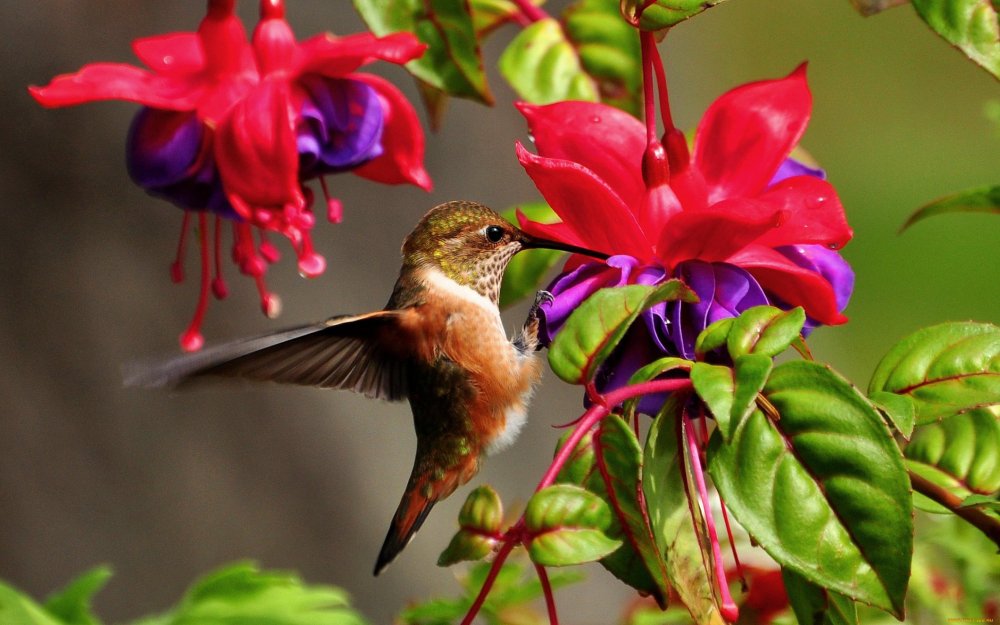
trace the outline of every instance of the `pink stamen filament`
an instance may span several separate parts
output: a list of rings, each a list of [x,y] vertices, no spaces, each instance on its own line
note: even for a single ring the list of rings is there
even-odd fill
[[[184,278],[184,259],[191,215],[191,211],[184,211],[182,219],[182,223],[181,230],[175,254],[175,258],[170,267],[170,273],[172,282],[177,283],[183,282]]]
[[[209,300],[210,286],[211,281],[207,217],[203,211],[198,214],[199,221],[198,228],[201,268],[201,277],[198,304],[192,319],[188,327],[180,337],[180,343],[183,350],[190,352],[200,350],[204,343],[204,339],[200,331]]]
[[[521,15],[530,22],[536,22],[547,18],[548,16],[546,12],[532,3],[531,0],[513,0]]]
[[[330,223],[338,224],[342,221],[343,215],[343,205],[339,199],[331,197],[325,177],[320,176],[320,183],[327,209],[327,218]]]
[[[265,230],[259,230],[260,239],[261,241],[258,249],[261,255],[268,264],[273,264],[280,260],[280,253],[276,246],[271,242]]]
[[[682,417],[685,421],[685,428],[690,459],[708,532],[715,572],[721,598],[720,613],[727,622],[733,623],[738,619],[739,611],[730,594],[715,525],[709,502],[707,490],[701,463],[699,447],[690,417],[685,413]]]
[[[602,419],[609,414],[612,408],[627,400],[641,395],[673,392],[691,387],[690,379],[653,380],[620,388],[601,396],[602,401],[593,405],[577,420],[578,424],[556,456],[536,488],[537,492],[553,484],[558,474],[574,452],[581,439]],[[524,540],[524,519],[523,515],[506,534],[486,579],[475,600],[460,625],[471,625],[482,606],[504,562],[516,544]]]
[[[222,245],[222,218],[216,215],[214,226],[214,250],[215,276],[212,282],[212,290],[215,297],[220,300],[228,297],[228,289],[223,276],[221,255]]]

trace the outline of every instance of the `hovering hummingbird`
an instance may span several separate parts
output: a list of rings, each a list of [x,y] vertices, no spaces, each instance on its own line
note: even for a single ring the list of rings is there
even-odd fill
[[[541,372],[537,357],[538,307],[552,295],[540,291],[518,336],[508,341],[499,313],[498,300],[502,276],[512,256],[529,247],[555,249],[606,259],[606,254],[529,236],[480,203],[453,200],[430,209],[403,242],[401,271],[385,309],[360,315],[338,316],[316,324],[232,342],[126,374],[126,384],[174,388],[206,377],[226,377],[352,390],[374,398],[410,401],[417,440],[416,454],[412,472],[376,562],[375,576],[404,549],[437,501],[445,498],[476,475],[483,457],[511,445],[525,421],[528,401]]]

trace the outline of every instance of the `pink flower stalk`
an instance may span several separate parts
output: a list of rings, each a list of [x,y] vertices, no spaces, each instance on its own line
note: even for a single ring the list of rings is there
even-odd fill
[[[409,183],[429,190],[432,182],[423,167],[424,139],[415,111],[402,94],[384,79],[355,71],[376,59],[402,64],[421,55],[426,47],[407,33],[378,38],[368,33],[339,37],[324,33],[299,43],[285,20],[284,0],[261,0],[261,19],[250,41],[234,11],[235,0],[209,0],[207,14],[196,33],[176,33],[135,40],[133,48],[148,69],[117,63],[91,63],[75,73],[57,77],[46,87],[30,87],[31,94],[46,107],[69,106],[97,100],[122,99],[143,104],[130,129],[127,154],[130,175],[144,189],[190,211],[215,213],[215,241],[205,235],[206,220],[200,216],[200,244],[214,247],[216,279],[211,280],[216,298],[227,293],[220,274],[220,218],[233,221],[233,258],[242,272],[256,280],[265,314],[276,314],[278,300],[268,292],[262,279],[268,264],[278,260],[277,249],[266,239],[265,231],[278,232],[292,243],[302,275],[317,276],[325,270],[325,260],[314,250],[311,238],[313,194],[304,181],[319,177],[330,221],[339,222],[342,210],[339,201],[330,197],[323,175],[348,170],[368,179],[388,184]],[[204,342],[199,329],[207,304],[208,276],[203,265],[201,297],[192,322],[180,339],[184,350],[198,350]],[[178,258],[171,271],[176,280],[184,277]],[[185,220],[178,252],[183,252],[189,219]]]

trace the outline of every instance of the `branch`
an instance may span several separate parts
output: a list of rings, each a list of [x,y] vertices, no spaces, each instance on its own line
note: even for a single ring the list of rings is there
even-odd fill
[[[937,485],[909,469],[908,472],[913,489],[943,506],[981,531],[1000,548],[1000,520],[973,507],[961,507],[962,499],[942,487]]]

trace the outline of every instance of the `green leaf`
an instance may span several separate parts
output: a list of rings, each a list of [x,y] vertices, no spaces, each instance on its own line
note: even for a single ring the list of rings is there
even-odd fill
[[[983,494],[990,494],[1000,490],[1000,422],[991,411],[979,409],[918,428],[904,452],[907,458],[939,469],[968,489]]]
[[[735,318],[731,317],[726,317],[715,322],[706,327],[697,337],[695,345],[695,352],[696,356],[700,361],[708,353],[726,345],[729,333],[733,325]]]
[[[541,286],[542,282],[550,269],[556,265],[566,253],[555,250],[543,249],[531,249],[519,253],[511,259],[503,276],[499,303],[500,307],[504,308],[528,296],[533,296]],[[542,223],[553,223],[560,219],[545,202],[522,204],[521,205],[503,212],[502,216],[510,223],[518,225],[516,213],[520,209],[530,220]]]
[[[593,442],[594,430],[585,433],[570,456],[557,475],[555,483],[568,483],[590,489],[591,480],[593,476],[595,457]],[[573,429],[569,429],[561,436],[556,448],[556,455],[564,447],[568,439],[573,433]]]
[[[523,100],[540,105],[563,100],[598,101],[597,85],[583,70],[576,51],[566,38],[562,28],[556,20],[547,18],[535,22],[522,30],[508,46],[498,60],[499,70]]]
[[[906,459],[906,466],[909,471],[922,477],[949,492],[959,499],[963,499],[971,495],[971,491],[960,481],[939,468],[916,460]],[[951,515],[952,511],[935,501],[914,490],[913,495],[914,508],[929,513],[944,515]]]
[[[995,78],[1000,78],[1000,26],[998,22],[997,6],[989,0],[912,0],[912,4],[922,19],[939,35],[951,44],[959,49],[969,58],[992,74]]]
[[[691,380],[698,394],[708,407],[717,423],[720,434],[726,442],[730,439],[737,424],[747,417],[756,405],[757,396],[764,387],[773,365],[772,358],[758,354],[745,354],[735,359],[734,368],[701,362],[695,363],[691,371]]]
[[[45,608],[48,612],[68,625],[98,625],[101,621],[92,613],[91,604],[92,597],[104,587],[113,574],[108,566],[101,566],[90,570],[76,578],[65,588],[49,597],[45,604]]]
[[[473,20],[474,30],[477,37],[480,41],[499,27],[513,20],[520,12],[519,6],[509,0],[469,0]],[[533,0],[533,4],[542,5],[542,0]]]
[[[468,0],[354,0],[355,7],[372,32],[380,36],[402,31],[412,33],[429,47],[423,56],[407,63],[406,67],[415,77],[427,84],[450,95],[469,98],[491,105],[493,99],[488,87],[478,44],[476,39]]]
[[[524,516],[526,530],[531,534],[527,547],[531,561],[544,566],[563,566],[594,561],[610,554],[620,546],[621,542],[607,537],[604,532],[611,523],[611,511],[607,504],[598,496],[580,487],[567,484],[556,484],[534,494],[527,504]]]
[[[641,109],[642,77],[640,46],[638,34],[634,28],[623,20],[615,3],[608,0],[579,0],[567,8],[563,14],[563,22],[567,37],[575,48],[585,71],[595,82],[602,102],[614,106],[639,117]]]
[[[870,394],[869,398],[875,406],[886,418],[893,428],[901,434],[905,440],[909,440],[915,425],[915,406],[910,397],[882,391],[877,391]]]
[[[995,495],[989,496],[979,494],[975,494],[964,498],[960,506],[961,508],[972,507],[991,509],[995,511],[1000,511],[1000,502]]]
[[[645,31],[658,30],[671,27],[719,3],[723,0],[652,0],[620,0],[620,12],[629,23]]]
[[[1000,328],[991,324],[968,322],[952,322],[921,329],[905,338],[892,348],[877,366],[869,386],[869,395],[882,391],[907,396],[915,402],[917,424],[927,423],[976,408],[1000,404]]]
[[[201,625],[227,625],[231,623],[267,623],[271,625],[362,625],[366,622],[359,614],[349,607],[347,594],[343,590],[330,586],[304,584],[298,577],[290,573],[260,570],[252,563],[238,563],[223,568],[202,578],[188,591],[178,607],[158,621],[164,625],[185,625],[192,622]]]
[[[792,361],[774,368],[763,394],[781,417],[774,422],[758,409],[737,426],[728,445],[719,435],[713,435],[709,445],[709,469],[716,486],[730,510],[748,532],[777,562],[801,575],[813,583],[901,616],[910,568],[913,534],[910,488],[901,453],[875,409],[855,388],[828,368],[810,361]]]
[[[858,625],[857,605],[845,596],[813,584],[790,569],[782,569],[782,576],[791,606],[799,623],[805,625]]]
[[[1000,214],[1000,185],[996,186],[983,187],[967,190],[938,199],[921,207],[911,215],[900,229],[900,233],[916,223],[926,218],[943,214],[956,213],[989,213]]]
[[[67,625],[65,621],[58,619],[39,605],[31,598],[12,587],[0,582],[0,623],[16,625]]]
[[[618,578],[644,594],[652,594],[661,607],[665,609],[670,591],[670,583],[658,548],[644,510],[644,502],[640,501],[642,464],[642,450],[633,431],[626,422],[616,415],[611,415],[603,419],[594,439],[595,460],[599,470],[594,472],[590,489],[607,501],[613,513],[613,522],[607,533],[610,538],[622,540],[622,546],[611,555],[601,560],[602,565]]]
[[[663,555],[672,585],[698,625],[722,623],[714,588],[714,575],[710,558],[701,548],[704,522],[699,504],[689,500],[689,493],[695,490],[690,482],[689,459],[686,445],[681,445],[677,435],[685,436],[681,414],[687,397],[682,393],[673,393],[651,426],[644,449],[642,487],[652,529],[659,549]],[[697,525],[692,515],[697,516]]]
[[[636,285],[601,289],[584,301],[571,315],[550,346],[548,356],[549,363],[553,371],[563,380],[572,384],[584,384],[591,380],[597,369],[611,353],[620,341],[631,324],[646,309],[660,302],[670,300],[696,301],[697,296],[681,281],[673,279],[656,286]]]
[[[468,496],[459,513],[459,531],[455,534],[447,547],[439,556],[437,566],[449,566],[458,562],[480,560],[490,554],[498,542],[503,516],[502,503],[497,493],[487,484],[473,490]]]
[[[734,320],[727,337],[727,345],[730,355],[734,358],[750,353],[773,357],[785,351],[801,333],[805,320],[805,312],[800,306],[787,311],[769,306],[757,306],[746,310]]]
[[[730,419],[735,391],[734,371],[729,367],[721,365],[714,365],[702,362],[697,362],[692,366],[690,379],[698,395],[707,406],[717,422],[721,434],[727,441],[731,436]]]

